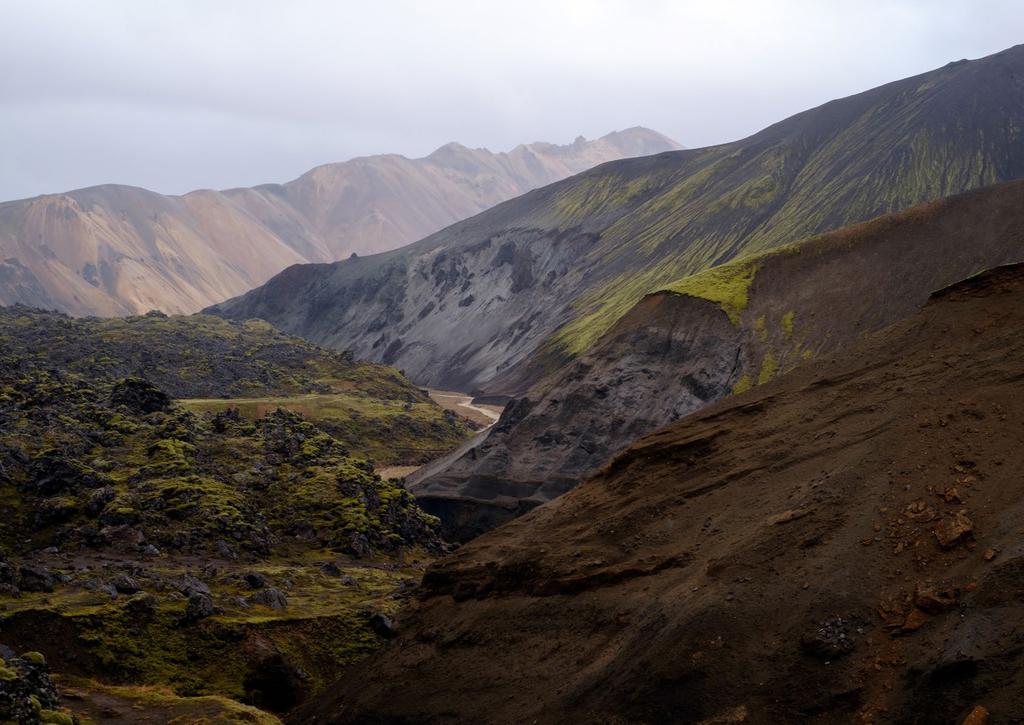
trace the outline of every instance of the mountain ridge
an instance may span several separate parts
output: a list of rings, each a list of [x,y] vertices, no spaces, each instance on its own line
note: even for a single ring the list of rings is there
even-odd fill
[[[408,479],[423,507],[442,518],[448,537],[464,540],[565,492],[637,438],[727,396],[770,381],[808,359],[839,353],[862,337],[913,313],[932,291],[986,268],[1024,260],[1024,181],[1014,181],[943,199],[715,267],[644,297],[586,352],[537,382],[525,396],[514,401],[481,442],[442,469]]]
[[[680,278],[736,258],[949,195],[1024,176],[1024,146],[1019,142],[1024,115],[1024,45],[985,58],[947,66],[807,110],[734,143],[611,162],[506,202],[397,251],[328,265],[294,268],[245,295],[210,308],[216,314],[239,318],[258,317],[326,346],[355,351],[360,356],[397,365],[421,384],[486,394],[522,395],[534,381],[585,351],[644,295]]]
[[[520,193],[621,155],[679,147],[676,143],[648,129],[637,127],[568,145],[522,144],[507,153],[446,145],[424,158],[412,159],[392,153],[321,165],[288,182],[221,190],[199,189],[180,195],[163,195],[135,186],[108,184],[0,203],[0,304],[21,303],[78,314],[122,315],[157,310],[188,313],[251,288],[292,264],[331,260],[397,247]]]

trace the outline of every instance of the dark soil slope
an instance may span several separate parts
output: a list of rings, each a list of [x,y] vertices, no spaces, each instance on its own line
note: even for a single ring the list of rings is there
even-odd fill
[[[779,247],[816,234],[968,190],[1024,177],[1024,45],[985,58],[955,63],[808,110],[734,143],[612,162],[506,202],[395,252],[331,264],[294,266],[248,294],[214,307],[214,313],[238,319],[260,318],[321,344],[400,367],[417,383],[437,388],[520,395],[544,372],[587,350],[646,294],[680,278],[745,255]]]
[[[414,485],[422,504],[445,521],[448,536],[465,540],[564,492],[638,437],[737,391],[765,382],[802,361],[840,350],[847,344],[913,313],[933,291],[988,267],[1024,260],[1024,182],[1013,182],[946,199],[835,232],[771,253],[730,263],[646,297],[585,354],[538,382],[527,396],[511,404],[486,440],[442,471]]]
[[[957,722],[978,704],[990,710],[993,722],[1011,722],[1024,711],[1024,478],[1024,268],[1018,265],[983,274],[937,294],[918,314],[830,359],[810,363],[773,383],[706,409],[638,442],[596,476],[561,498],[472,542],[428,571],[419,602],[401,617],[399,638],[382,653],[350,672],[335,691],[302,711],[294,722],[796,722]]]

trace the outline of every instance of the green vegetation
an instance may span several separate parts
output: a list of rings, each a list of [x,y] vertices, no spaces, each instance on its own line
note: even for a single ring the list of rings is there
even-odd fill
[[[758,376],[757,385],[763,385],[770,381],[778,374],[779,368],[779,363],[771,349],[765,352]]]
[[[107,684],[170,687],[177,696],[212,695],[258,702],[273,688],[295,699],[326,686],[344,666],[372,652],[381,642],[370,615],[392,613],[401,601],[396,597],[419,578],[424,563],[441,550],[437,519],[422,512],[406,489],[375,474],[371,462],[353,453],[350,444],[379,441],[384,455],[383,431],[423,455],[437,440],[454,439],[465,427],[445,415],[439,429],[433,402],[371,398],[356,391],[300,396],[302,413],[283,409],[293,398],[269,399],[243,413],[229,401],[211,399],[187,409],[141,378],[92,380],[67,369],[46,369],[36,357],[4,355],[0,356],[0,641],[18,641],[42,627],[55,635],[38,647]],[[76,566],[49,551],[73,552]],[[0,680],[13,680],[16,671],[4,665]],[[44,663],[40,653],[27,653],[25,662]],[[287,706],[268,699],[267,707]]]
[[[280,720],[275,716],[251,706],[245,705],[224,697],[212,695],[193,697],[183,697],[174,693],[171,689],[159,686],[121,685],[117,686],[79,677],[60,678],[61,689],[71,693],[78,704],[76,715],[84,723],[91,723],[93,712],[101,717],[103,712],[112,704],[119,705],[130,711],[162,712],[167,714],[167,721],[177,723],[202,723],[206,725],[229,725],[237,723],[250,723],[254,725],[280,725]]]
[[[750,286],[753,282],[759,267],[758,263],[741,261],[736,263],[715,267],[677,281],[667,286],[662,290],[676,294],[685,295],[714,302],[720,306],[734,324],[738,324],[741,313],[746,309],[749,300],[748,295]]]
[[[781,317],[781,326],[784,338],[784,340],[789,341],[792,337],[794,329],[794,319],[795,315],[794,311],[788,311]]]
[[[346,393],[276,397],[221,399],[194,399],[178,401],[185,409],[198,413],[221,413],[236,408],[245,419],[254,420],[278,409],[292,411],[313,422],[346,445],[352,451],[371,458],[378,464],[423,463],[453,448],[467,436],[467,428],[462,421],[445,410],[438,416],[438,406],[432,401],[407,401],[376,398],[351,391]]]
[[[374,398],[421,402],[427,397],[393,368],[354,361],[350,354],[331,352],[279,331],[261,320],[234,322],[210,315],[168,316],[158,313],[126,318],[76,318],[17,305],[0,308],[0,344],[5,350],[18,351],[24,363],[67,370],[94,381],[110,381],[130,376],[143,377],[174,398],[283,396],[316,393],[358,392]]]
[[[1021,161],[1019,120],[1009,111],[1004,98],[1020,96],[1001,69],[1005,59],[990,58],[935,72],[927,80],[908,79],[801,114],[736,143],[684,152],[644,163],[626,162],[606,165],[555,186],[541,204],[524,210],[523,228],[534,229],[541,219],[559,231],[586,232],[596,240],[576,262],[589,282],[568,295],[575,317],[550,337],[547,346],[570,356],[584,352],[645,295],[697,274],[699,279],[681,284],[685,293],[719,302],[734,319],[743,306],[743,283],[730,278],[739,270],[724,272],[721,279],[699,277],[699,273],[883,214],[1013,178],[1006,159]],[[908,148],[907,156],[894,157],[884,149]],[[971,104],[949,104],[950,97],[972,98]]]
[[[69,693],[76,701],[76,716],[83,725],[97,722],[92,716],[101,718],[113,708],[130,712],[160,713],[166,716],[166,721],[174,723],[193,723],[207,725],[232,725],[238,723],[249,723],[253,725],[281,725],[281,720],[258,709],[218,695],[203,695],[195,697],[183,697],[167,687],[148,685],[112,685],[81,677],[62,677],[58,682],[60,689]]]
[[[743,374],[734,385],[732,389],[732,393],[737,395],[745,392],[751,389],[753,385],[751,378],[748,374]]]
[[[440,407],[393,368],[354,361],[350,355],[328,351],[282,333],[263,321],[233,322],[207,315],[165,317],[160,314],[115,319],[75,318],[20,306],[0,308],[0,346],[14,352],[21,367],[62,370],[94,382],[112,382],[132,375],[146,379],[172,397],[189,399],[187,410],[220,412],[236,406],[250,419],[282,407],[319,422],[354,454],[372,458],[380,464],[421,463],[454,447],[471,433],[465,422]],[[103,426],[124,435],[131,435],[136,423],[114,410]],[[165,450],[151,465],[168,469],[181,466],[182,459]],[[157,447],[180,444],[164,442]]]
[[[59,706],[56,690],[51,682],[45,658],[38,652],[28,652],[18,657],[10,649],[0,650],[0,723],[7,725],[33,725],[37,723],[60,725],[75,725],[71,714]]]
[[[278,542],[301,534],[324,545],[345,549],[380,548],[386,552],[400,545],[436,542],[433,519],[415,507],[410,494],[375,475],[369,461],[351,457],[345,442],[297,414],[280,409],[251,421],[232,409],[200,416],[169,404],[162,410],[138,410],[112,402],[117,384],[90,384],[74,375],[50,373],[7,360],[0,374],[0,472],[0,499],[4,504],[0,537],[10,547],[22,546],[26,539],[38,547],[54,544],[113,545],[111,527],[140,527],[152,544],[182,551],[211,549],[218,540],[265,556]],[[159,395],[140,381],[134,388],[140,402]]]

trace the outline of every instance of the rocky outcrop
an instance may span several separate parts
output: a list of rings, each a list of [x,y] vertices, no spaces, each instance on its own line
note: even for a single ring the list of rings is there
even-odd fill
[[[733,393],[769,380],[804,360],[834,353],[863,336],[913,313],[932,291],[987,267],[1024,260],[1024,182],[1013,182],[926,205],[819,237],[785,250],[717,268],[717,276],[702,283],[700,278],[686,280],[687,294],[667,291],[646,296],[586,354],[537,382],[526,397],[512,403],[484,441],[412,487],[422,505],[443,520],[447,537],[464,541],[566,491],[638,437]],[[742,299],[742,310],[699,297],[700,293],[716,299]]]
[[[72,715],[59,707],[57,690],[50,679],[46,660],[39,652],[29,651],[19,656],[0,643],[0,721],[20,725],[40,725],[44,723],[54,723],[58,725],[73,725]]]
[[[1024,267],[995,270],[953,287],[901,323],[745,394],[716,404],[641,440],[568,494],[469,543],[428,570],[418,601],[399,614],[394,642],[344,676],[335,689],[293,714],[291,722],[799,722],[960,722],[981,707],[992,722],[1015,719],[1024,703],[1024,650],[1018,647],[1024,567],[1020,429],[1024,426],[1024,394],[1018,362],[1024,354]],[[935,535],[963,523],[970,520],[970,534],[942,540]]]

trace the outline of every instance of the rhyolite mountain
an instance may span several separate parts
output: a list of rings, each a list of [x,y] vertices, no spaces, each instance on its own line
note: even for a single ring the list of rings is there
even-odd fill
[[[290,267],[261,287],[211,310],[233,318],[262,318],[313,341],[397,366],[419,384],[497,394],[523,394],[538,377],[588,348],[646,294],[685,276],[739,257],[956,193],[1024,176],[1024,45],[979,60],[961,61],[803,112],[734,143],[611,162],[504,203],[397,251],[333,263]]]
[[[541,379],[525,395],[510,404],[499,421],[474,448],[446,466],[432,466],[409,481],[422,506],[443,519],[447,537],[466,540],[564,492],[640,436],[737,391],[768,382],[803,361],[842,351],[843,347],[914,312],[933,291],[989,267],[1024,260],[1024,180],[977,190],[855,225],[765,253],[749,256],[686,278],[646,296],[587,351]]]
[[[476,539],[428,569],[419,597],[398,616],[397,638],[370,659],[348,670],[336,686],[290,716],[291,723],[417,722],[422,723],[532,722],[696,723],[865,722],[908,723],[1012,722],[1024,709],[1024,573],[1024,439],[1024,393],[1020,362],[1024,353],[1024,270],[1020,265],[979,275],[935,294],[917,314],[834,355],[810,362],[765,385],[706,408],[635,444],[597,475],[560,498]]]
[[[411,159],[395,154],[364,157],[318,167],[291,182],[219,191],[201,190],[174,197],[130,186],[105,185],[0,204],[0,304],[21,303],[75,314],[122,315],[158,310],[189,313],[252,288],[293,263],[330,261],[399,247],[505,200],[609,160],[679,148],[678,144],[647,128],[630,128],[589,142],[581,137],[567,146],[533,142],[501,154],[451,143],[423,158]]]

